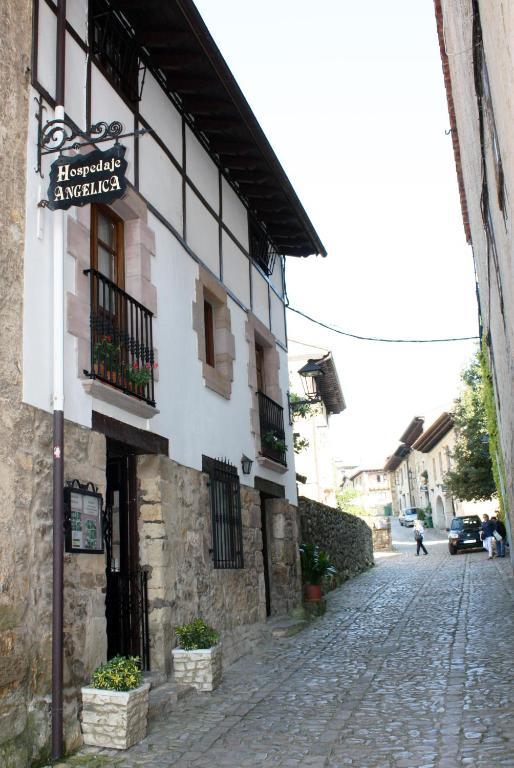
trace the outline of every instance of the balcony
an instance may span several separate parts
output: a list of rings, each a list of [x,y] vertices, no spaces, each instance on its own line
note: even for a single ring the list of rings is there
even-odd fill
[[[130,396],[155,407],[154,386],[154,357],[152,327],[152,312],[131,297],[114,283],[96,270],[88,269],[83,272],[90,278],[90,351],[91,369],[84,372],[91,378],[104,382]]]
[[[287,453],[287,447],[285,441],[284,420],[282,407],[262,392],[258,390],[259,411],[261,442],[261,454],[266,457],[286,467],[287,465],[286,457]]]

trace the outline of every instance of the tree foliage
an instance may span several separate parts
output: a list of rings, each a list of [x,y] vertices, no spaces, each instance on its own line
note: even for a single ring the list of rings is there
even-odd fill
[[[359,491],[352,487],[345,487],[336,492],[336,499],[337,507],[344,512],[358,516],[364,516],[370,513],[361,505],[354,503],[357,498],[361,495]]]
[[[493,386],[493,382],[488,359],[487,345],[484,337],[480,358],[482,373],[485,411],[487,427],[489,435],[489,448],[492,464],[492,471],[499,503],[499,516],[501,520],[505,520],[506,505],[507,501],[504,496],[507,485],[505,467],[499,432],[495,399]]]
[[[457,438],[453,456],[453,467],[445,477],[445,482],[453,496],[460,500],[489,500],[496,492],[489,449],[489,437],[487,429],[486,410],[484,400],[484,389],[483,374],[479,355],[478,353],[462,374],[463,387],[459,397],[455,402],[454,416]]]

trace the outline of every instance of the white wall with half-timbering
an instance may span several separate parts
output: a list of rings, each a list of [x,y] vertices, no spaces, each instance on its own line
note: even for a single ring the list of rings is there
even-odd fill
[[[251,430],[252,393],[249,387],[250,345],[245,335],[245,324],[251,312],[273,333],[280,358],[279,376],[288,450],[288,470],[284,475],[254,461],[250,483],[255,474],[286,486],[286,497],[296,504],[296,492],[292,436],[287,415],[287,394],[288,385],[283,273],[283,261],[277,257],[272,275],[268,277],[248,256],[248,215],[245,207],[151,73],[147,71],[141,98],[136,111],[118,94],[94,63],[90,64],[91,75],[88,80],[87,41],[87,1],[75,0],[67,4],[68,31],[66,37],[66,114],[81,128],[86,127],[88,102],[90,122],[119,120],[127,132],[149,126],[151,130],[136,141],[132,136],[121,140],[126,149],[127,177],[145,207],[146,223],[155,236],[155,253],[151,258],[151,283],[157,288],[157,308],[153,322],[153,340],[159,365],[155,391],[157,414],[150,419],[127,411],[117,405],[96,399],[84,389],[77,338],[67,329],[65,336],[65,419],[90,428],[93,410],[170,439],[170,458],[189,467],[201,469],[203,454],[228,459],[239,468],[242,453],[256,459],[260,447]],[[49,412],[52,394],[52,250],[54,213],[37,205],[47,197],[50,164],[57,155],[43,157],[42,178],[34,172],[28,174],[24,291],[24,402]],[[230,399],[225,398],[205,385],[192,316],[196,282],[202,267],[227,291],[235,353]],[[55,55],[56,15],[51,3],[37,0],[38,44],[34,76],[45,107],[43,122],[53,118],[51,100],[55,95]],[[27,153],[28,169],[37,167],[37,104],[33,99],[30,110]],[[75,257],[68,251],[65,258],[65,294],[77,294],[81,276]],[[86,223],[88,209],[70,208],[64,222]]]

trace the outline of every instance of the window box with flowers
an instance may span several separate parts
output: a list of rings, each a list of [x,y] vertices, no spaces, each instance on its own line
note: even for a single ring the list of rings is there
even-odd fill
[[[152,380],[153,370],[157,368],[159,364],[148,362],[140,364],[138,361],[134,361],[131,365],[126,367],[125,376],[126,374],[126,380],[129,385],[129,388],[139,393],[141,393],[150,382]]]
[[[93,346],[93,370],[96,376],[116,384],[121,372],[121,347],[112,334],[104,334],[97,339]]]

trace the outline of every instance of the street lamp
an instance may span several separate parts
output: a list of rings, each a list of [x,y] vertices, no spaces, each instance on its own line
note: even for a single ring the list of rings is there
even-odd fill
[[[310,359],[308,361],[298,372],[302,380],[302,383],[307,400],[308,403],[320,402],[321,399],[319,395],[318,382],[323,378],[324,373],[318,361]]]
[[[244,454],[243,453],[241,460],[241,462],[243,474],[248,475],[251,473],[252,463],[253,465],[253,460],[252,460]]]

